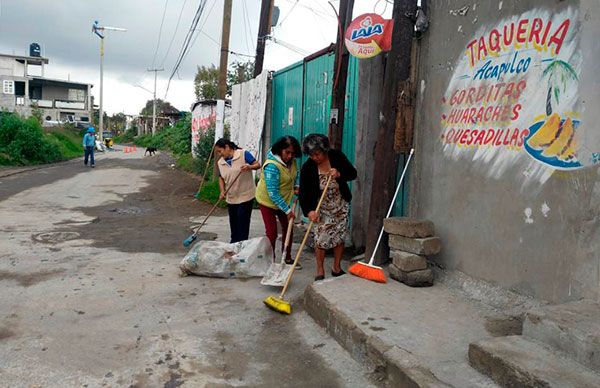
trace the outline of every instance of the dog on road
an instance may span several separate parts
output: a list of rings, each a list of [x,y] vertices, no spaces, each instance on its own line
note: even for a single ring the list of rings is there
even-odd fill
[[[156,153],[157,149],[156,147],[147,147],[144,155],[146,156],[147,153],[151,154],[149,155],[151,156]]]

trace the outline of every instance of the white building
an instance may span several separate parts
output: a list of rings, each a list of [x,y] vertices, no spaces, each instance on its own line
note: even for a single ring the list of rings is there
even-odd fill
[[[45,78],[44,75],[45,71],[44,66],[48,64],[49,59],[39,56],[24,56],[0,54],[0,109],[21,114],[25,116],[31,116],[33,108],[39,107],[43,112],[43,121],[74,121],[86,123],[91,121],[93,109],[93,98],[91,92],[92,84]]]

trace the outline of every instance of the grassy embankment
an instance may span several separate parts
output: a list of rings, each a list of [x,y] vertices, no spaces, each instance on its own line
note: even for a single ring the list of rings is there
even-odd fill
[[[160,150],[171,153],[175,159],[177,168],[202,176],[214,142],[214,129],[208,130],[206,135],[201,136],[196,151],[196,157],[193,157],[191,149],[191,118],[189,114],[173,126],[169,126],[162,129],[154,136],[150,134],[136,136],[138,130],[134,128],[129,130],[122,135],[115,138],[115,143],[133,143],[140,147],[154,147]],[[218,182],[212,175],[212,168],[208,175],[206,182],[203,186],[202,190],[197,197],[202,200],[213,204],[218,200],[219,192]],[[226,206],[223,202],[221,206]]]
[[[13,113],[1,113],[0,118],[0,166],[23,166],[57,162],[70,159],[83,155],[82,140],[83,133],[79,130],[69,126],[48,128],[42,128],[37,119],[33,117],[25,119]]]

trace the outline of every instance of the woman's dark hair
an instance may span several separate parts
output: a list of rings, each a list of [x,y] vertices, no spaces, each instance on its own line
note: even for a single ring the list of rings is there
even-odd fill
[[[330,148],[329,140],[327,136],[320,134],[309,134],[304,138],[303,142],[302,149],[305,154],[309,156],[315,152],[315,151],[319,151],[325,154],[327,154]]]
[[[220,138],[215,144],[215,146],[221,148],[225,148],[225,146],[229,146],[231,149],[236,150],[241,148],[233,142],[228,139],[224,138]]]
[[[276,141],[271,148],[271,152],[276,155],[281,156],[282,151],[287,148],[291,146],[293,147],[294,157],[300,157],[302,152],[301,153],[301,148],[299,142],[295,137],[291,136],[283,136]]]

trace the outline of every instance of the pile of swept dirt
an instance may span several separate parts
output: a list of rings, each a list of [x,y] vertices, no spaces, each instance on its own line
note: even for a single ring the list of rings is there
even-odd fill
[[[161,153],[154,157],[148,157],[136,160],[118,160],[103,168],[121,167],[158,171],[158,175],[148,179],[148,186],[137,193],[126,195],[121,203],[89,208],[77,209],[96,220],[90,224],[72,227],[65,230],[80,232],[81,238],[93,240],[93,246],[115,248],[124,252],[149,252],[164,253],[177,252],[186,253],[188,249],[183,247],[182,241],[191,234],[189,216],[207,215],[212,205],[197,201],[194,197],[198,187],[198,178],[192,175],[172,168],[173,160],[168,154]],[[200,239],[210,239],[217,236],[201,232]],[[227,215],[226,210],[218,209],[212,215],[217,216]]]

